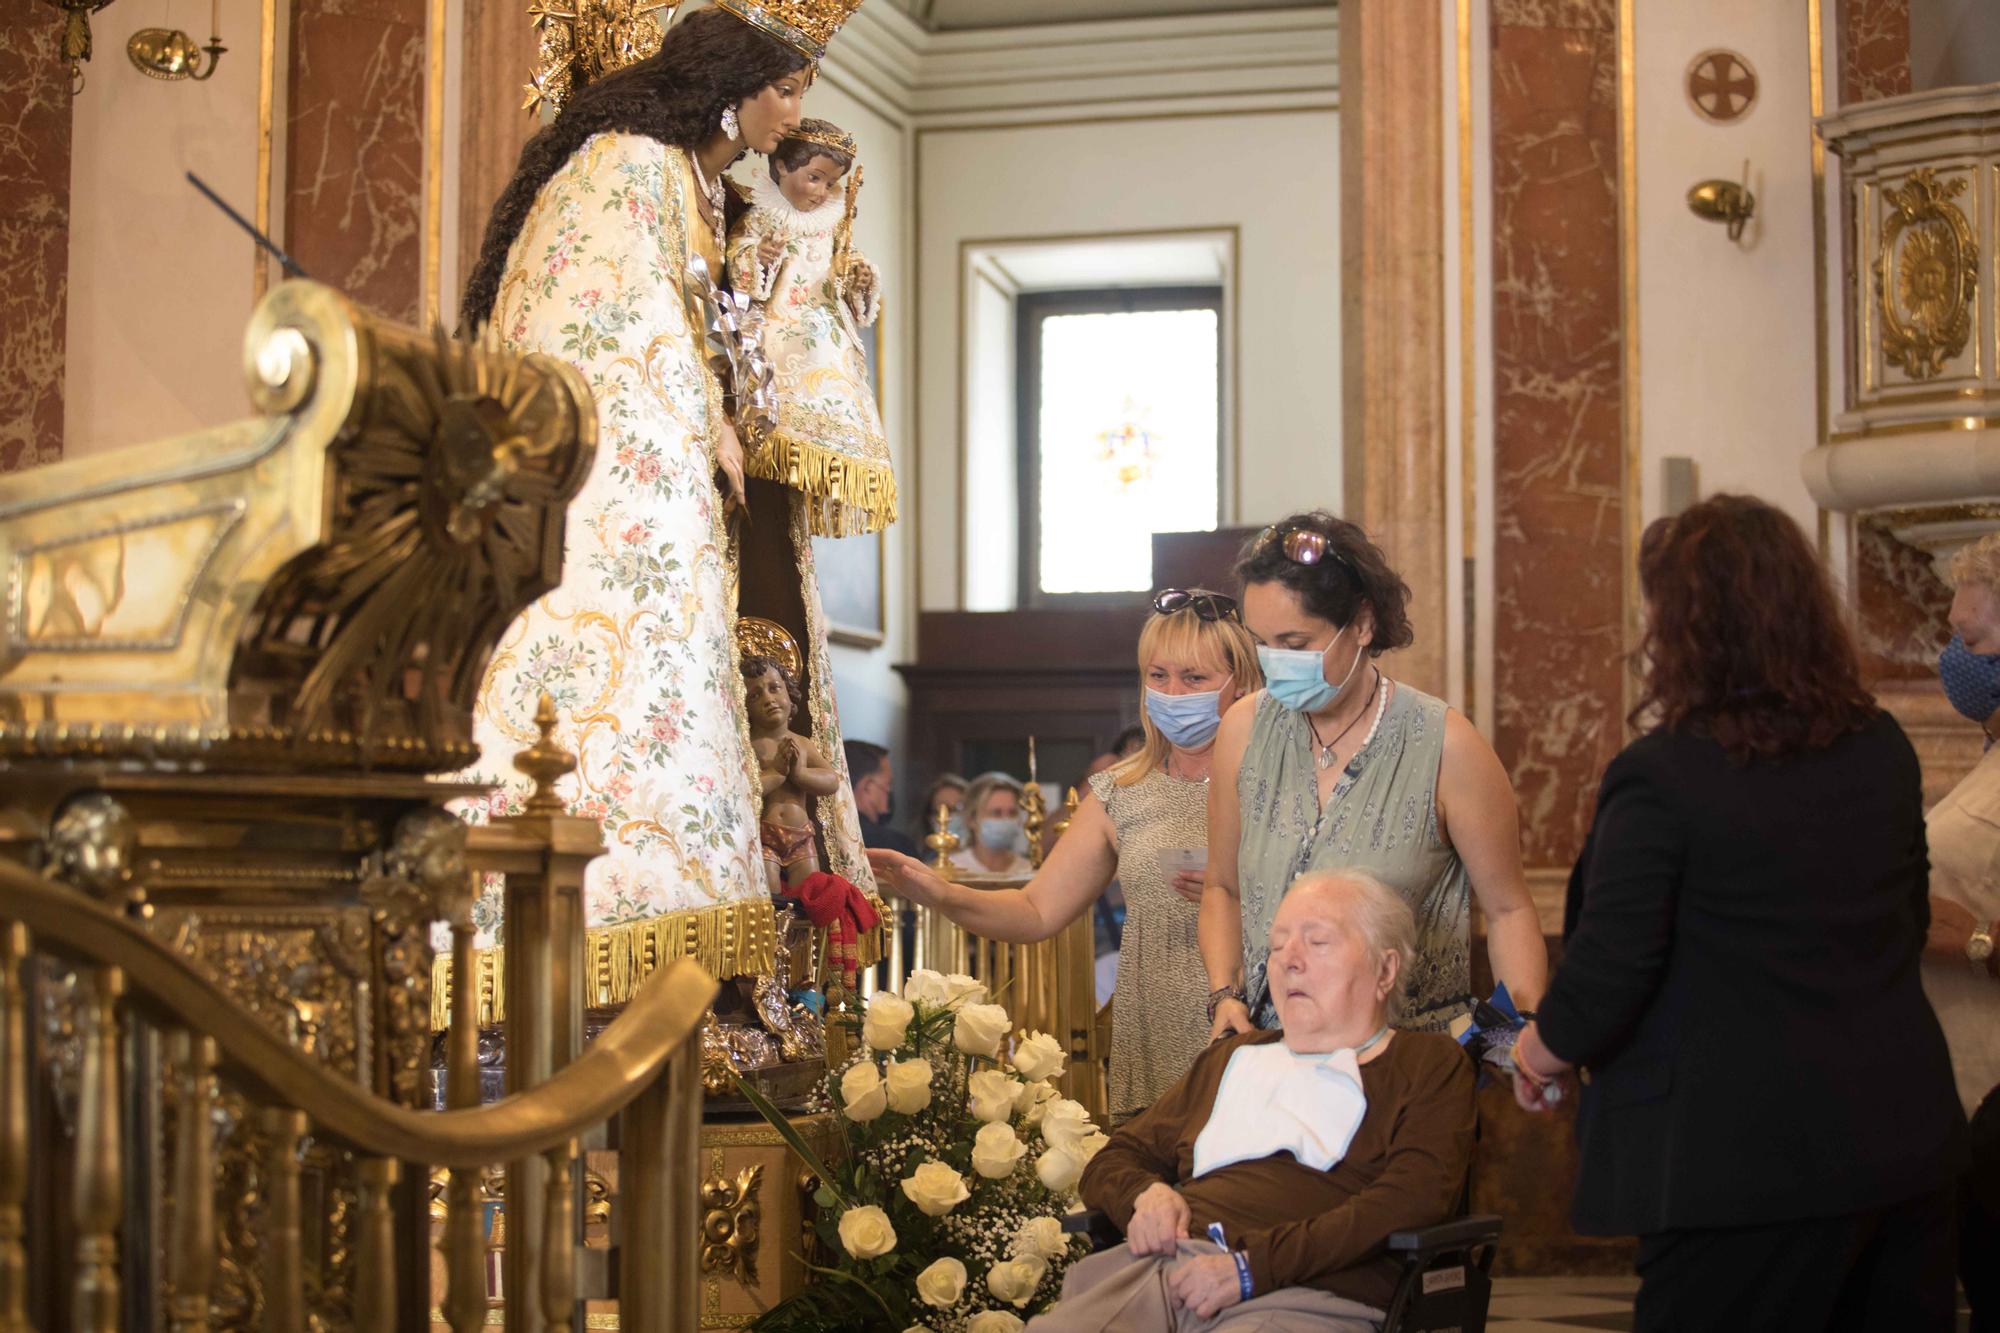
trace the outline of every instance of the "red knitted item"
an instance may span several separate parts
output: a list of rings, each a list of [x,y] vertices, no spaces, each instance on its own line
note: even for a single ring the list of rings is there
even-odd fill
[[[794,892],[814,926],[828,929],[831,955],[849,989],[854,989],[858,971],[858,940],[860,933],[875,928],[879,920],[877,912],[862,891],[843,877],[827,872],[817,872],[803,881]]]

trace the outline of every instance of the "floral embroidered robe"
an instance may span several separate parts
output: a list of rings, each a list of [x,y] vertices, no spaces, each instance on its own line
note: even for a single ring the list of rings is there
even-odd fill
[[[632,926],[703,909],[768,903],[758,834],[759,790],[734,637],[736,580],[715,473],[722,416],[721,387],[700,354],[699,306],[683,297],[689,254],[700,254],[719,279],[722,248],[695,207],[696,187],[687,153],[642,136],[604,133],[586,142],[543,188],[509,255],[491,323],[508,348],[556,355],[580,367],[596,396],[600,438],[591,476],[569,510],[562,584],[516,620],[493,659],[477,710],[478,778],[507,784],[484,813],[519,812],[529,785],[511,770],[511,756],[534,740],[533,713],[543,691],[553,696],[562,718],[558,740],[579,757],[579,768],[562,786],[572,813],[602,819],[609,852],[590,867],[585,904],[592,933],[630,936]],[[832,763],[842,763],[823,621],[808,549],[800,570],[812,641],[801,645],[816,683],[812,729]],[[831,867],[872,892],[848,784],[818,808]],[[483,946],[493,942],[502,905],[490,890],[475,912]],[[613,968],[635,987],[645,969],[629,960]],[[803,526],[803,502],[794,495],[792,525]],[[594,1002],[622,1003],[628,993],[599,994]]]

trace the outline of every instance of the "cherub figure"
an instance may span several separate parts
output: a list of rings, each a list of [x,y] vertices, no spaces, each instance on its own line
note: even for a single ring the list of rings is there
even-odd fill
[[[752,207],[732,229],[727,254],[730,286],[762,307],[762,340],[778,401],[777,425],[747,464],[751,475],[766,477],[804,493],[814,534],[838,536],[877,531],[896,517],[894,473],[860,333],[880,315],[880,276],[874,265],[852,246],[853,211],[860,171],[854,139],[827,121],[806,120],[770,154],[769,180],[760,175],[751,182]]]
[[[835,794],[842,779],[812,739],[789,730],[792,719],[804,699],[796,674],[773,658],[748,654],[741,661],[753,747],[759,767],[762,802],[760,833],[771,891],[775,895],[795,889],[821,869],[809,801]]]

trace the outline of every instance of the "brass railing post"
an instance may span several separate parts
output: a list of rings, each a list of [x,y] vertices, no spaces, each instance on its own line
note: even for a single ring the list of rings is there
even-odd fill
[[[691,1033],[661,1076],[629,1105],[621,1119],[619,1173],[622,1229],[618,1255],[621,1330],[625,1333],[680,1333],[697,1327],[700,1289],[699,1248],[696,1237],[701,1108],[699,1031]]]
[[[572,1141],[547,1152],[548,1175],[543,1228],[543,1268],[540,1292],[542,1312],[549,1333],[575,1333],[577,1247],[575,1202],[577,1145]],[[525,1303],[526,1293],[519,1297]]]
[[[28,1275],[25,1245],[25,1213],[28,1183],[28,1131],[26,994],[22,971],[29,944],[27,929],[17,922],[0,922],[0,1333],[33,1333],[26,1309]]]
[[[213,1072],[216,1056],[214,1040],[186,1029],[176,1029],[173,1034],[174,1101],[173,1232],[167,1245],[171,1294],[168,1303],[169,1327],[176,1333],[207,1333],[211,1316],[211,1298],[216,1269],[215,1185],[213,1170],[213,1130],[210,1121],[215,1091]]]
[[[265,1327],[278,1333],[304,1333],[306,1326],[302,1241],[301,1150],[307,1127],[306,1112],[288,1107],[265,1107],[260,1114],[260,1130],[266,1141],[265,1168],[266,1207],[263,1242],[263,1271],[266,1307]]]
[[[447,1213],[442,1246],[445,1260],[446,1292],[440,1307],[454,1333],[468,1333],[484,1326],[488,1302],[479,1168],[456,1168],[449,1172],[446,1197]],[[477,990],[473,965],[475,929],[471,913],[472,895],[448,903],[453,963],[450,1024],[447,1051],[446,1102],[450,1109],[472,1109],[480,1106],[481,1094],[478,1060]]]
[[[119,1326],[122,1299],[117,1231],[122,1212],[122,1157],[118,1004],[123,988],[122,974],[115,968],[97,968],[82,976],[81,1030],[83,1046],[75,1146],[73,1205],[77,1231],[73,1315],[76,1327],[89,1333],[115,1333]]]
[[[401,1166],[394,1158],[366,1157],[358,1162],[359,1198],[355,1259],[354,1326],[357,1330],[388,1329],[396,1326],[396,1244],[393,1197]]]

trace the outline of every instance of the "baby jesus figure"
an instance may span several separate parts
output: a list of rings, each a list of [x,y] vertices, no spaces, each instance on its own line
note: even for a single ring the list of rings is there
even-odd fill
[[[770,155],[769,179],[760,174],[751,181],[752,208],[733,227],[726,252],[730,287],[762,308],[762,340],[779,404],[775,428],[746,463],[751,475],[769,479],[804,494],[813,535],[846,536],[878,531],[896,517],[894,473],[860,333],[880,312],[880,273],[851,243],[857,147],[852,137],[826,121],[808,119]]]
[[[803,699],[797,676],[774,658],[751,655],[741,661],[753,747],[760,770],[762,799],[761,838],[771,891],[775,895],[797,890],[804,881],[820,871],[815,830],[809,812],[811,799],[833,795],[840,785],[840,776],[811,738],[790,731],[791,721]]]

